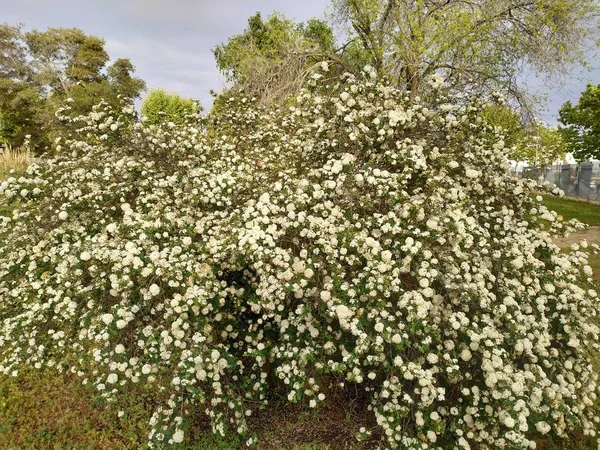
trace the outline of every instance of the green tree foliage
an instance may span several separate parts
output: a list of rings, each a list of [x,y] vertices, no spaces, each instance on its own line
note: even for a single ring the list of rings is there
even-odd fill
[[[565,143],[557,128],[549,126],[543,122],[537,121],[523,125],[521,117],[517,111],[502,102],[486,105],[481,112],[482,118],[495,129],[494,131],[503,137],[504,146],[511,149],[510,159],[535,165],[547,165],[563,158],[567,152]]]
[[[143,101],[141,108],[142,115],[146,117],[147,123],[156,125],[161,123],[172,122],[176,124],[180,124],[184,122],[186,116],[192,114],[200,112],[202,108],[196,100],[182,97],[177,94],[172,94],[160,88],[151,90]]]
[[[512,154],[512,159],[519,161],[524,161],[532,165],[541,166],[552,164],[559,160],[563,160],[567,152],[567,146],[561,135],[556,127],[551,127],[542,122],[536,122],[524,130]]]
[[[213,51],[219,69],[228,80],[248,93],[266,102],[280,100],[298,89],[308,73],[307,69],[312,65],[324,60],[342,61],[335,55],[335,39],[331,27],[321,20],[312,19],[304,23],[297,24],[280,14],[276,13],[263,20],[259,12],[248,19],[248,26],[242,34],[234,35],[226,43],[218,45]]]
[[[89,35],[76,28],[50,28],[45,31],[32,30],[24,33],[21,26],[2,24],[0,28],[0,140],[13,145],[20,145],[28,134],[32,136],[31,142],[36,150],[43,150],[62,126],[55,116],[55,111],[69,101],[73,114],[87,114],[93,106],[103,100],[115,107],[120,106],[123,97],[132,100],[139,97],[145,86],[144,81],[133,76],[135,69],[129,59],[118,59],[108,67],[109,56],[104,47],[104,39]]]
[[[559,121],[561,125],[559,131],[567,145],[568,149],[578,161],[582,161],[592,158],[596,159],[600,158],[600,85],[596,86],[588,84],[585,90],[581,95],[578,103],[574,106],[569,100],[562,106],[559,112]]]
[[[33,142],[39,142],[43,140],[41,131],[42,125],[37,118],[37,112],[41,108],[40,89],[32,80],[34,72],[27,61],[27,50],[24,44],[21,26],[15,26],[1,25],[0,30],[0,144],[20,145],[24,141],[27,134],[32,135]]]
[[[111,85],[115,93],[132,99],[139,98],[141,93],[146,89],[146,85],[144,81],[138,78],[132,76],[135,71],[135,67],[129,59],[119,58],[107,69],[107,80]]]
[[[482,118],[489,124],[496,128],[498,132],[504,136],[505,147],[510,148],[517,147],[520,143],[523,137],[524,129],[521,123],[520,115],[512,108],[502,102],[486,105],[481,112]]]
[[[5,80],[24,79],[31,76],[32,71],[26,60],[27,50],[22,41],[22,36],[21,25],[15,26],[10,26],[5,24],[0,26],[0,80]]]
[[[104,47],[104,41],[98,37],[86,35],[83,31],[75,28],[50,28],[45,31],[32,30],[24,35],[28,47],[36,77],[41,85],[45,85],[50,90],[57,92],[62,91],[68,95],[71,87],[78,82],[100,82],[103,78],[101,72],[110,58]]]
[[[47,142],[43,132],[43,125],[40,120],[39,112],[43,107],[43,103],[38,90],[34,87],[30,86],[23,82],[8,80],[0,80],[0,144],[8,144],[12,146],[17,146],[22,144],[25,140],[27,135],[30,135],[32,144],[44,144]]]
[[[355,60],[362,64],[366,61],[376,69],[380,76],[386,76],[397,85],[410,90],[413,96],[420,94],[427,87],[423,80],[433,73],[443,74],[460,91],[488,92],[495,89],[501,89],[522,106],[527,106],[529,101],[519,82],[519,75],[527,70],[546,75],[558,72],[569,64],[583,61],[585,44],[597,29],[597,2],[593,0],[536,0],[524,1],[502,0],[450,1],[432,0],[333,0],[334,18],[351,40],[350,48]]]

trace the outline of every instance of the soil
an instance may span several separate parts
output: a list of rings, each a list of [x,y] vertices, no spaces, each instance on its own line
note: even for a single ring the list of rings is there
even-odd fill
[[[562,248],[566,248],[570,247],[573,243],[578,243],[584,239],[586,239],[589,245],[595,243],[600,245],[600,226],[590,226],[585,230],[573,233],[566,237],[558,238],[554,240],[555,244]]]

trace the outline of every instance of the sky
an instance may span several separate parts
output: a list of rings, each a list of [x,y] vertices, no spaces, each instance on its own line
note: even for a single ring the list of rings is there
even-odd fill
[[[231,36],[242,32],[246,26],[248,17],[258,11],[265,17],[274,11],[278,11],[297,21],[304,21],[312,17],[323,18],[330,5],[330,0],[0,0],[0,21],[12,24],[23,23],[27,29],[43,30],[49,27],[76,27],[105,39],[107,50],[113,60],[121,57],[130,59],[136,67],[136,75],[145,80],[149,88],[161,87],[188,97],[198,99],[205,108],[209,107],[212,101],[210,90],[220,91],[226,82],[217,70],[211,50],[218,44],[224,42]],[[560,106],[567,100],[576,103],[587,82],[600,84],[600,58],[594,57],[591,71],[574,68],[561,85],[548,86],[531,76],[527,78],[529,83],[539,94],[546,94],[548,100],[539,117],[550,124],[555,124]]]

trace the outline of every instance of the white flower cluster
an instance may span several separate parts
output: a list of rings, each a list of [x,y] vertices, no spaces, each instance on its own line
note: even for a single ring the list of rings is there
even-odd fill
[[[477,117],[477,105],[443,99],[411,102],[404,93],[377,82],[370,70],[364,81],[345,74],[342,79],[316,78],[285,109],[265,111],[246,98],[224,96],[201,122],[175,127],[150,127],[135,120],[131,108],[116,115],[102,105],[89,116],[72,119],[80,133],[61,139],[59,157],[31,166],[25,176],[0,183],[0,197],[17,205],[11,217],[0,218],[0,373],[14,375],[23,364],[76,372],[108,399],[118,399],[118,392],[131,383],[150,383],[169,398],[152,417],[151,446],[184,443],[185,412],[198,405],[211,420],[215,432],[247,432],[246,418],[267,401],[274,385],[286,389],[288,400],[316,407],[327,400],[327,386],[332,374],[367,391],[373,414],[391,448],[535,448],[534,437],[544,434],[563,436],[576,427],[593,436],[599,419],[594,413],[598,387],[589,351],[598,349],[598,301],[589,279],[586,253],[578,249],[563,254],[552,242],[552,236],[569,228],[532,197],[530,186],[505,177],[505,155],[501,139]]]

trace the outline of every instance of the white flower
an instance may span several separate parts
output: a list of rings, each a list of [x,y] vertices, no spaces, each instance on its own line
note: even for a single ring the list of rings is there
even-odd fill
[[[112,314],[106,313],[108,314],[103,314],[101,317],[102,322],[103,322],[107,325],[111,324],[113,321],[114,317]]]
[[[177,429],[174,434],[173,433],[172,439],[174,443],[179,443],[183,442],[184,438],[184,434],[183,430],[179,429]]]
[[[509,428],[513,428],[515,425],[515,421],[511,416],[507,416],[504,420],[504,422],[505,426]]]
[[[58,216],[59,219],[63,221],[67,219],[69,216],[67,212],[65,211],[61,211]]]
[[[118,377],[117,374],[113,373],[112,373],[108,375],[107,379],[107,383],[112,384],[116,383],[118,381]]]
[[[148,289],[149,294],[153,296],[157,296],[160,292],[160,288],[157,284],[153,283]]]
[[[550,425],[546,422],[545,421],[541,421],[536,423],[536,430],[542,434],[547,434],[551,429]]]
[[[463,361],[467,362],[471,360],[472,356],[472,355],[469,349],[468,348],[464,348],[466,349],[463,349],[460,356]]]
[[[340,320],[345,320],[349,318],[353,315],[353,313],[347,306],[343,305],[336,305],[335,310],[336,314]]]
[[[511,263],[516,269],[520,269],[523,267],[524,263],[522,257],[519,257],[512,260]]]
[[[481,174],[482,173],[474,169],[466,169],[465,172],[465,174],[467,178],[476,179],[480,177]]]
[[[381,252],[381,257],[382,261],[386,262],[390,262],[392,259],[392,254],[389,250],[385,250]]]

